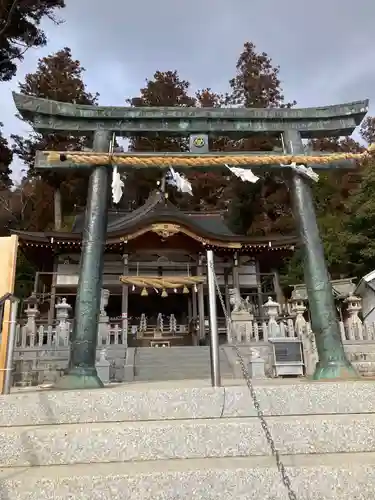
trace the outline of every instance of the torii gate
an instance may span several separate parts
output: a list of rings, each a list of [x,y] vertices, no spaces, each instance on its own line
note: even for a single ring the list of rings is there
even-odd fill
[[[155,108],[106,107],[70,104],[37,98],[14,93],[13,97],[19,113],[32,122],[38,132],[66,132],[82,136],[93,134],[93,152],[38,152],[36,159],[36,169],[70,170],[82,168],[91,169],[83,235],[79,282],[68,372],[59,382],[59,388],[94,388],[103,386],[95,370],[95,361],[97,338],[97,324],[99,311],[107,221],[107,197],[113,165],[123,168],[172,167],[206,169],[225,165],[280,170],[288,174],[294,216],[297,222],[304,251],[304,269],[310,309],[312,328],[315,334],[319,360],[314,375],[314,379],[336,379],[357,377],[356,373],[346,357],[341,340],[332,291],[317,223],[309,179],[289,166],[293,163],[317,169],[354,168],[357,161],[369,155],[369,151],[359,154],[306,155],[302,140],[308,138],[350,135],[361,122],[368,111],[368,100],[326,107],[298,109],[277,109]],[[141,153],[109,154],[112,134],[124,137],[159,133],[190,137],[191,153]],[[237,139],[256,134],[282,135],[284,154],[242,152],[238,153],[209,153],[207,142],[208,135],[213,136],[226,136]]]

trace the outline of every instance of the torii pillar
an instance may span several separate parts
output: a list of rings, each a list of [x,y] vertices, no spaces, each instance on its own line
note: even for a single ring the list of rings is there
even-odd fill
[[[76,302],[75,316],[71,341],[69,366],[66,374],[57,382],[55,387],[59,389],[88,389],[103,387],[103,383],[98,376],[95,366],[99,315],[104,262],[104,250],[106,239],[108,210],[107,209],[111,170],[106,166],[94,166],[90,176],[85,214],[85,220],[82,238],[82,242],[79,279]],[[109,152],[111,133],[107,129],[94,132],[93,151],[98,152]]]
[[[326,379],[346,379],[358,377],[356,371],[347,359],[342,342],[334,301],[332,288],[325,259],[323,245],[319,233],[313,199],[312,190],[308,179],[293,171],[290,183],[293,213],[297,223],[303,247],[303,260],[304,274],[310,308],[312,329],[315,335],[319,358],[313,378],[317,380]],[[283,133],[284,144],[288,154],[299,155],[305,153],[300,131],[289,129]]]

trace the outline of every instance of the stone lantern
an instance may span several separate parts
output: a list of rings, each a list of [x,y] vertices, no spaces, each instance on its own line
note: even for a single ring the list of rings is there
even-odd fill
[[[280,304],[272,300],[272,297],[268,297],[267,302],[263,306],[265,314],[268,319],[267,326],[268,334],[268,338],[276,338],[284,336],[279,325],[277,321],[280,311]]]
[[[38,304],[38,300],[35,293],[32,293],[31,296],[23,301],[26,305],[25,313],[27,317],[26,329],[28,334],[36,334],[36,319],[39,315]]]
[[[67,346],[69,342],[70,332],[70,324],[67,320],[69,319],[69,313],[72,308],[67,302],[67,298],[63,298],[59,303],[55,305],[56,313],[57,326],[56,327],[56,339],[57,345],[61,346],[62,345]]]
[[[64,323],[69,319],[69,313],[72,309],[71,305],[67,303],[67,299],[66,298],[62,298],[61,302],[55,305],[56,313],[56,320],[57,320],[59,324]]]

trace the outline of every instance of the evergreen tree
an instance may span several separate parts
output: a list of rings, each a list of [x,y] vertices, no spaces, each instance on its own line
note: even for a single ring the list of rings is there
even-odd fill
[[[366,117],[361,126],[361,135],[365,142],[366,141],[368,145],[369,144],[374,144],[375,142],[375,117]]]
[[[365,164],[358,164],[357,169],[353,171],[332,171],[325,173],[319,172],[319,182],[313,185],[313,191],[319,228],[325,252],[328,268],[332,279],[339,279],[351,275],[354,268],[351,263],[348,228],[351,223],[353,209],[350,208],[357,196],[358,188],[363,181],[363,176],[367,174]],[[328,153],[343,152],[361,153],[365,148],[351,137],[338,138],[323,138],[310,141],[309,145],[311,149]],[[303,272],[301,254],[299,249],[286,264],[282,272],[284,285],[290,285],[303,282]],[[366,136],[367,128],[365,125],[362,129],[362,137]]]
[[[0,191],[5,189],[9,189],[12,185],[11,175],[12,173],[10,166],[12,162],[13,158],[13,153],[9,146],[7,139],[3,137],[1,131],[2,123],[0,123]]]
[[[226,103],[230,105],[239,105],[248,108],[269,108],[292,107],[297,102],[285,103],[285,99],[282,93],[281,82],[279,78],[280,68],[273,65],[272,60],[265,52],[258,53],[254,44],[250,42],[246,42],[236,64],[236,76],[230,80],[231,91],[226,97]]]
[[[350,194],[346,204],[346,208],[348,214],[345,226],[341,234],[341,239],[345,244],[347,251],[347,262],[351,273],[360,277],[375,269],[375,200],[374,196],[375,190],[375,157],[373,156],[363,162],[360,171],[362,177]],[[362,125],[361,131],[362,138],[369,143],[375,142],[375,117],[367,117]]]
[[[188,95],[190,84],[185,80],[181,79],[176,71],[165,71],[167,72],[156,71],[152,79],[146,81],[146,86],[140,89],[140,96],[128,99],[127,102],[130,106],[139,107],[163,106],[176,107],[186,107],[195,106],[195,99]],[[161,178],[161,170],[157,169],[134,170],[129,172],[126,179],[126,197],[122,203],[128,204],[132,204],[134,208],[143,204],[146,200],[152,190],[156,188],[157,183]],[[170,152],[187,151],[188,144],[186,139],[178,137],[171,137],[166,134],[158,133],[149,133],[144,136],[137,135],[130,139],[129,150],[137,152],[151,152],[149,151],[161,152],[165,151]]]
[[[79,150],[88,145],[87,138],[74,136],[69,134],[58,133],[41,134],[33,131],[27,138],[17,135],[11,136],[14,142],[13,151],[24,163],[28,168],[27,176],[31,177],[40,176],[44,182],[54,189],[54,211],[49,207],[44,207],[49,210],[50,222],[54,221],[54,228],[59,231],[62,227],[63,208],[70,214],[76,204],[85,204],[87,188],[87,178],[76,172],[60,177],[57,173],[51,172],[41,174],[35,171],[34,166],[35,153],[39,150]],[[64,102],[80,104],[97,104],[98,94],[89,93],[83,81],[84,69],[78,60],[73,59],[70,48],[66,48],[39,60],[36,72],[25,75],[25,82],[19,85],[19,89],[23,94]]]
[[[237,180],[233,180],[233,193],[229,216],[229,222],[232,228],[239,233],[258,234],[268,234],[275,231],[289,233],[293,225],[290,212],[288,191],[282,179],[277,178],[274,173],[265,173],[262,179],[253,185]],[[230,106],[239,106],[251,108],[274,108],[291,107],[297,103],[286,103],[282,92],[278,66],[274,66],[270,57],[265,53],[258,53],[254,44],[250,42],[246,42],[236,64],[236,76],[229,81],[231,90],[226,96],[225,103]],[[279,143],[278,139],[270,136],[257,135],[238,142],[232,145],[233,149],[238,149],[246,151],[271,151]],[[228,144],[227,150],[232,147]]]
[[[182,80],[176,71],[157,71],[151,80],[146,80],[146,86],[140,90],[140,96],[127,100],[128,104],[139,107],[148,106],[191,107],[221,107],[224,98],[210,89],[199,90],[194,97],[189,95],[190,84],[187,80]],[[222,195],[225,187],[228,183],[227,177],[214,172],[206,173],[198,170],[189,170],[186,174],[192,184],[193,196],[181,194],[174,189],[169,189],[169,196],[172,202],[176,203],[181,209],[200,210],[225,207],[226,203]],[[142,205],[161,178],[161,169],[146,169],[148,170],[132,171],[127,175],[126,184],[126,197],[122,202],[125,206],[130,204],[134,207]],[[161,152],[165,151],[172,152],[188,151],[188,138],[175,137],[160,133],[148,133],[147,136],[138,136],[131,138],[129,147],[131,151],[145,152],[150,151]],[[210,149],[215,150],[223,150],[227,141],[223,138],[210,142]]]
[[[2,0],[0,3],[0,81],[8,81],[16,74],[17,68],[16,62],[23,60],[25,52],[30,48],[46,46],[47,38],[40,26],[42,20],[48,18],[53,21],[56,25],[60,23],[56,18],[54,14],[56,10],[65,7],[65,0]]]

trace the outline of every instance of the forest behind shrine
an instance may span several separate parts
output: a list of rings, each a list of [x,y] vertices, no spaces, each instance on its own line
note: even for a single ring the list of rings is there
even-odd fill
[[[90,138],[81,138],[60,134],[43,135],[32,132],[26,136],[12,135],[9,142],[0,134],[0,227],[2,236],[8,234],[11,228],[35,231],[51,230],[70,231],[75,215],[85,206],[88,178],[76,172],[62,177],[54,173],[38,173],[33,169],[36,150],[80,150],[91,145]],[[361,276],[375,268],[375,174],[373,162],[366,161],[350,172],[342,171],[320,174],[319,182],[313,186],[319,224],[332,279],[350,276]],[[273,172],[265,175],[254,185],[229,176],[224,170],[215,172],[191,171],[188,176],[193,188],[193,196],[180,194],[172,187],[168,189],[169,199],[183,210],[223,210],[229,226],[235,232],[251,235],[289,234],[296,230],[291,212],[289,194],[286,183]],[[166,106],[275,108],[299,106],[297,102],[285,102],[280,77],[280,69],[266,53],[259,52],[253,43],[246,42],[237,61],[233,61],[233,75],[228,75],[229,91],[223,94],[209,88],[193,91],[188,80],[183,79],[175,69],[158,70],[147,80],[137,96],[124,98],[124,106]],[[18,84],[18,91],[30,95],[65,102],[81,104],[100,104],[100,96],[92,89],[87,88],[84,81],[84,69],[68,47],[39,60],[36,70]],[[117,208],[133,209],[143,204],[160,179],[160,171],[151,169],[146,171],[134,171],[126,176],[124,196]],[[312,149],[323,151],[362,151],[368,143],[375,142],[375,118],[369,117],[362,123],[360,143],[350,137],[320,139],[309,144]],[[277,139],[258,136],[236,141],[223,137],[213,141],[209,148],[214,151],[271,151],[274,146],[280,146]],[[133,151],[187,151],[187,140],[160,135],[153,137],[130,138],[128,148]],[[4,35],[5,31],[0,29],[0,50],[7,64],[0,67],[0,80],[6,81],[13,77],[17,68],[16,62],[22,59],[22,54],[12,54],[12,46],[6,46]],[[283,280],[285,285],[303,282],[303,274],[297,249],[294,257],[284,265]],[[18,184],[12,181],[11,163],[16,154],[24,165],[24,177]],[[22,259],[19,275],[24,279],[33,272]],[[40,40],[35,37],[35,46],[45,45],[46,41],[41,31]],[[62,0],[55,3],[57,7],[64,7]],[[53,14],[42,12],[40,16]]]

